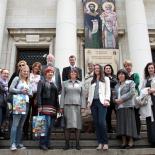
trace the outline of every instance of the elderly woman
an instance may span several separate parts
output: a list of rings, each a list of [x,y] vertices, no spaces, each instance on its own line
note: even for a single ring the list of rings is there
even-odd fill
[[[37,99],[39,109],[38,109],[41,114],[45,115],[47,121],[46,132],[44,137],[40,137],[40,149],[47,150],[50,146],[50,141],[51,129],[53,125],[53,121],[54,122],[57,110],[59,110],[58,93],[58,91],[56,85],[53,83],[52,78],[54,74],[54,68],[49,66],[45,70],[45,78],[44,80],[40,80],[38,84]]]
[[[134,108],[134,104],[133,100],[135,93],[135,85],[133,81],[132,80],[128,80],[128,74],[125,70],[121,69],[117,72],[118,83],[119,82],[115,87],[115,102],[117,106],[117,132],[122,138],[122,143],[121,148],[131,148],[135,145],[134,144],[133,138],[136,138],[137,136],[137,130],[136,126]]]
[[[70,72],[69,76],[69,80],[68,80],[63,83],[62,92],[60,102],[61,113],[62,111],[64,114],[66,124],[65,125],[65,139],[66,141],[64,149],[66,150],[70,148],[69,143],[69,139],[71,130],[69,129],[75,129],[76,135],[76,149],[79,150],[80,148],[79,141],[80,135],[80,131],[82,127],[81,114],[81,109],[84,109],[86,105],[85,104],[85,95],[84,89],[82,84],[83,83],[76,79],[78,79],[78,73],[77,69],[72,69]]]

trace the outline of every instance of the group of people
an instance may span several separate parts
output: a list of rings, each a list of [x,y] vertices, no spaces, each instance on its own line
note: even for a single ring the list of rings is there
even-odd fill
[[[134,145],[134,140],[140,138],[140,107],[135,106],[135,96],[139,96],[140,92],[139,88],[140,80],[138,73],[132,73],[132,62],[129,60],[125,60],[123,64],[125,69],[119,69],[116,75],[114,74],[113,67],[109,64],[105,65],[103,69],[99,64],[88,63],[88,72],[85,77],[85,81],[82,77],[82,70],[75,65],[76,61],[76,57],[72,54],[69,58],[70,66],[63,68],[62,75],[62,83],[59,69],[54,66],[55,57],[50,53],[47,57],[47,65],[42,66],[40,62],[35,62],[32,66],[32,70],[30,71],[29,67],[24,60],[18,62],[17,67],[18,67],[17,71],[13,74],[8,83],[9,75],[9,71],[6,69],[1,69],[0,73],[0,128],[5,120],[8,107],[8,96],[11,94],[22,94],[26,99],[26,110],[25,114],[18,114],[12,113],[12,122],[10,134],[10,150],[24,149],[25,148],[22,142],[22,138],[23,130],[28,128],[30,126],[29,121],[31,117],[40,114],[45,115],[47,123],[46,124],[46,131],[45,136],[41,136],[39,144],[40,149],[47,150],[50,148],[50,136],[57,113],[63,114],[65,123],[64,127],[65,143],[64,150],[70,149],[70,134],[74,128],[76,140],[76,149],[80,150],[80,131],[83,125],[82,119],[82,115],[86,110],[90,111],[94,124],[98,145],[97,150],[108,150],[108,139],[107,132],[113,132],[111,121],[112,110],[116,113],[117,125],[116,131],[122,140],[121,148],[132,148]],[[154,97],[155,91],[155,67],[153,63],[148,63],[144,70],[144,80],[142,88],[148,88],[148,93],[152,98],[151,110],[154,118],[155,116],[155,101]],[[155,140],[151,134],[151,131],[153,126],[152,119],[152,115],[147,115],[146,119],[148,130],[148,138],[150,143],[154,144]],[[28,129],[23,132],[27,133]]]

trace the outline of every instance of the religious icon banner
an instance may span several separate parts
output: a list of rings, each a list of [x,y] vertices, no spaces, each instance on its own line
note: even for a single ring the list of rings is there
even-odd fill
[[[117,24],[117,18],[115,6],[115,0],[85,0],[83,1],[84,7],[84,17],[85,37],[85,48],[113,49],[114,49],[118,48],[117,37],[118,37]]]

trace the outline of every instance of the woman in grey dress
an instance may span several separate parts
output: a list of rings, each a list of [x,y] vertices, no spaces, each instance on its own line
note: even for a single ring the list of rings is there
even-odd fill
[[[64,113],[65,121],[65,140],[66,140],[64,149],[66,150],[69,149],[70,146],[69,145],[70,129],[75,129],[76,139],[76,149],[80,149],[79,141],[80,135],[80,129],[82,128],[81,115],[81,109],[84,109],[86,105],[85,102],[85,95],[84,89],[82,84],[83,83],[78,80],[77,81],[78,76],[78,72],[76,69],[72,69],[70,72],[69,77],[70,75],[69,80],[65,81],[64,82],[62,86],[62,92],[61,96],[60,103],[61,112]]]
[[[117,72],[117,77],[119,82],[115,87],[115,93],[116,97],[115,102],[117,106],[117,131],[118,135],[120,135],[122,139],[122,143],[121,148],[130,148],[134,146],[134,143],[133,138],[137,138],[137,131],[135,119],[134,106],[133,98],[135,94],[135,85],[134,81],[130,80],[128,80],[128,74],[125,70],[121,69]]]

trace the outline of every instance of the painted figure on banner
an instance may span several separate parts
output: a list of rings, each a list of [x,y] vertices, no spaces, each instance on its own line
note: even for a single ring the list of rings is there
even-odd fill
[[[111,49],[109,48],[113,49],[117,48],[117,44],[116,41],[118,33],[117,28],[117,16],[115,11],[114,10],[115,8],[114,3],[110,2],[107,2],[103,3],[102,7],[103,11],[100,16],[100,17],[102,21],[102,42],[103,48],[104,48]]]
[[[98,4],[96,2],[90,1],[85,4],[85,40],[86,38],[85,43],[85,47],[88,48],[100,48],[101,44],[100,37],[100,31],[99,27],[100,23],[101,19],[100,21],[99,13],[97,12],[98,8]]]

